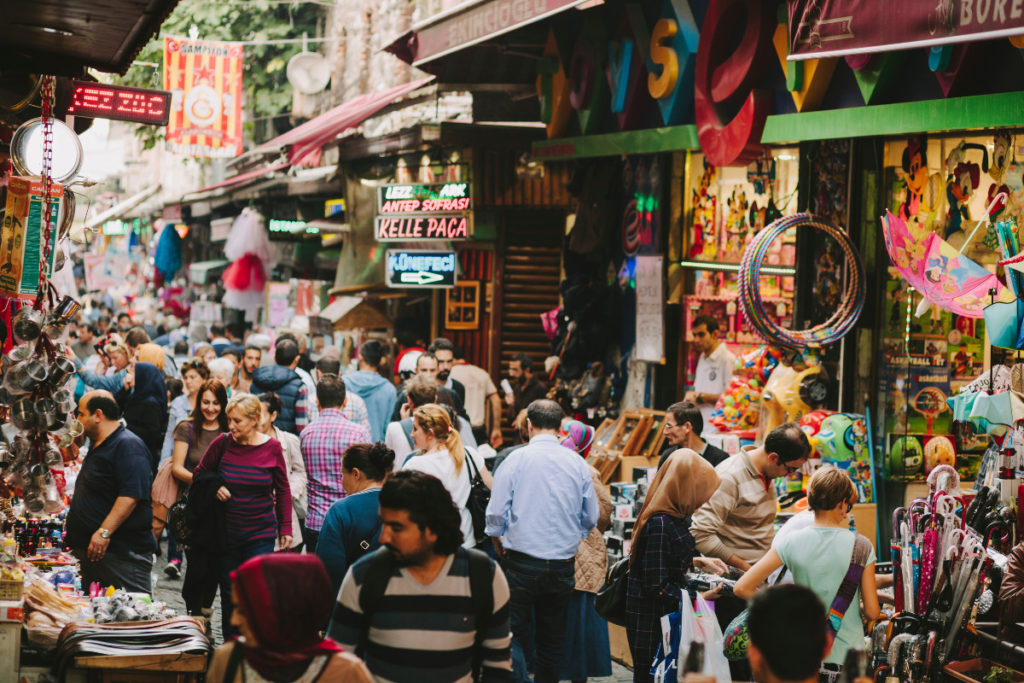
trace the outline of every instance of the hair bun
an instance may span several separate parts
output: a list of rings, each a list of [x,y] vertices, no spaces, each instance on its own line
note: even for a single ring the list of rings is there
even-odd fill
[[[394,451],[386,446],[385,443],[378,441],[371,446],[370,454],[373,460],[377,461],[381,464],[383,469],[388,470],[393,469],[395,459],[395,455]]]

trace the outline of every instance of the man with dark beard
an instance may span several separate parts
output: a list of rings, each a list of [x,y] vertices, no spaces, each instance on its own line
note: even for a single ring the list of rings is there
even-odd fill
[[[259,347],[252,345],[247,345],[238,370],[238,390],[248,392],[250,390],[253,379],[253,373],[261,366],[262,356],[262,351]]]
[[[360,655],[377,680],[431,682],[507,681],[511,676],[509,613],[509,586],[500,568],[482,552],[462,548],[461,517],[443,484],[436,477],[406,469],[389,476],[379,492],[381,548],[356,562],[345,575],[327,634],[349,651]],[[478,666],[480,678],[473,677]]]

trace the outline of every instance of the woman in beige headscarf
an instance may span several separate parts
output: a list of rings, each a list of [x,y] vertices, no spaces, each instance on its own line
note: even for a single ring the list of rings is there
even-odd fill
[[[634,682],[648,681],[650,668],[661,638],[660,618],[679,609],[681,591],[685,590],[685,573],[693,566],[710,571],[721,572],[724,568],[719,561],[696,556],[695,542],[689,530],[688,518],[702,505],[708,501],[719,485],[720,479],[711,464],[690,449],[679,449],[670,455],[652,481],[633,530],[626,604],[626,630],[634,664]]]

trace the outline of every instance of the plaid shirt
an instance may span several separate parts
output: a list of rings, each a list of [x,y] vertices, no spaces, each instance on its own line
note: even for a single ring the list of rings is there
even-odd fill
[[[626,606],[626,624],[636,671],[648,671],[655,656],[661,636],[660,616],[678,611],[682,590],[687,586],[685,574],[691,567],[695,552],[694,540],[684,520],[664,514],[655,514],[649,518],[642,530],[639,538],[634,538],[631,551],[635,556],[628,576]]]
[[[348,420],[340,409],[333,408],[321,410],[317,418],[302,430],[300,437],[301,451],[306,467],[308,482],[308,504],[305,527],[319,532],[328,509],[336,501],[346,496],[342,486],[342,456],[349,446],[356,443],[371,443],[370,433],[365,428]]]
[[[346,393],[346,400],[342,412],[345,418],[363,427],[369,432],[370,426],[367,408],[365,403],[362,398],[353,392]]]

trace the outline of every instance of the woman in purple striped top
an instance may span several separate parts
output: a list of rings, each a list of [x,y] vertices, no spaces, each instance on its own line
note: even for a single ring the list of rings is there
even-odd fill
[[[225,519],[226,545],[223,554],[220,582],[222,596],[230,595],[231,587],[230,572],[252,557],[273,552],[276,540],[280,539],[280,547],[290,548],[292,533],[291,513],[292,503],[286,464],[280,442],[258,431],[262,408],[259,400],[251,394],[237,394],[228,401],[227,411],[229,432],[212,442],[195,470],[195,475],[205,471],[217,471],[225,482],[217,493],[217,498],[225,504]],[[222,599],[222,623],[225,640],[236,633],[231,625],[231,602]]]

